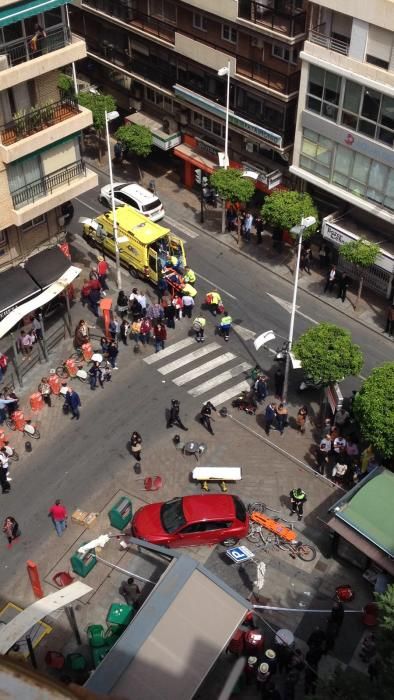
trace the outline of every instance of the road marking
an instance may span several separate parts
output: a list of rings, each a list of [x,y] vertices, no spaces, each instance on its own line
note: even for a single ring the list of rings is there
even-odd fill
[[[174,379],[172,382],[178,386],[181,386],[216,368],[226,363],[237,357],[233,353],[227,352],[203,364],[202,366],[187,372]]]
[[[102,212],[101,213],[99,209],[96,209],[89,204],[84,201],[80,198],[79,197],[75,197],[74,199],[95,213],[95,214],[100,215]]]
[[[199,233],[196,232],[190,229],[183,224],[167,216],[167,213],[164,218],[164,223],[168,222],[169,225],[174,227],[180,229],[181,233],[186,235],[191,238],[195,238],[199,237]]]
[[[229,399],[245,390],[250,392],[250,386],[247,381],[244,380],[238,384],[223,392],[209,399],[215,407],[225,402]]]
[[[199,359],[207,355],[221,347],[219,344],[214,342],[206,346],[198,348],[198,349],[172,362],[165,365],[158,370],[160,374],[166,375],[174,371],[183,366]]]
[[[160,351],[145,358],[144,357],[144,362],[149,365],[158,362],[163,358],[168,356],[192,344],[195,344],[195,340],[194,337],[187,337],[180,341],[171,345]]]
[[[268,296],[279,304],[283,308],[291,314],[292,310],[292,303],[274,295],[267,293]],[[319,322],[307,315],[300,311],[299,310],[300,306],[296,306],[296,313],[300,316],[304,318],[317,326]]]
[[[209,391],[215,387],[228,381],[251,368],[250,362],[242,362],[234,367],[219,374],[194,388],[189,390],[187,393],[195,398]]]
[[[254,339],[257,333],[244,327],[240,325],[233,323],[232,328],[236,334],[246,341],[249,340]]]
[[[231,293],[217,285],[213,282],[196,271],[197,276],[199,277],[205,281],[212,286],[212,289],[216,289],[219,290],[224,293],[232,299],[236,301],[237,301],[237,298],[231,294]]]

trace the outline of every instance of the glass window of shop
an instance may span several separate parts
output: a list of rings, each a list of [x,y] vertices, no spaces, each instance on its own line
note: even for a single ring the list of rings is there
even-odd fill
[[[357,196],[363,197],[394,211],[394,170],[383,164],[322,136],[316,132],[304,128],[300,160],[300,166],[310,172]]]

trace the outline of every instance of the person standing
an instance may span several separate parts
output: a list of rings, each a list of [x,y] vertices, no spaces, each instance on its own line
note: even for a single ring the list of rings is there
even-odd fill
[[[141,461],[142,441],[141,435],[136,431],[134,431],[131,436],[130,445],[131,452],[133,456],[133,457],[137,462]]]
[[[117,345],[114,340],[109,343],[108,350],[108,358],[112,368],[116,370],[118,369],[117,364],[116,366],[116,361],[118,353],[118,349]]]
[[[184,281],[187,283],[194,285],[196,281],[196,275],[194,271],[188,266],[185,267],[184,277]]]
[[[7,544],[8,549],[11,549],[13,541],[20,537],[21,533],[19,526],[16,520],[13,516],[7,516],[4,521],[2,529],[8,541],[8,546]]]
[[[246,213],[243,225],[244,237],[244,238],[246,242],[250,242],[251,234],[251,229],[253,222],[253,218],[252,214],[250,212]]]
[[[127,314],[128,310],[128,299],[123,290],[120,290],[118,294],[117,300],[117,304],[116,308],[118,313],[122,318]]]
[[[119,591],[120,595],[125,599],[127,605],[135,606],[141,594],[141,591],[138,585],[134,582],[134,578],[132,576],[125,581],[122,582]]]
[[[164,314],[167,322],[167,326],[168,328],[175,329],[175,324],[176,310],[171,301],[164,309]]]
[[[40,392],[44,402],[50,407],[51,407],[51,395],[52,391],[50,386],[46,377],[43,377],[38,387],[38,391]]]
[[[290,493],[291,511],[291,515],[297,513],[298,519],[301,522],[303,515],[303,509],[305,502],[306,504],[307,498],[306,493],[301,488],[295,488]]]
[[[0,451],[0,484],[2,489],[2,493],[5,494],[9,492],[11,488],[9,481],[8,472],[8,464],[9,464],[7,451],[4,446]]]
[[[391,338],[394,334],[394,304],[393,302],[389,308],[388,307],[386,325],[384,333],[387,333]]]
[[[265,412],[265,432],[268,436],[276,418],[276,404],[272,403],[271,403],[267,405]]]
[[[203,317],[196,317],[193,322],[192,327],[196,334],[196,341],[199,342],[204,342],[205,338],[204,335],[205,331],[206,321]]]
[[[350,280],[348,276],[344,273],[341,277],[338,291],[337,298],[342,300],[343,304],[345,302],[346,298],[347,291],[350,284]]]
[[[60,499],[57,499],[54,504],[50,508],[48,513],[48,517],[51,517],[55,529],[58,536],[61,537],[64,531],[67,527],[67,523],[68,513],[66,508],[62,503]]]
[[[332,265],[327,275],[326,282],[324,289],[324,293],[333,291],[334,284],[335,284],[337,280],[337,276],[336,267]]]
[[[107,277],[109,269],[109,266],[102,256],[99,256],[98,259],[97,269],[97,273],[98,279],[101,285],[102,290],[108,290],[109,288],[107,284]]]
[[[216,412],[215,406],[209,401],[203,403],[202,408],[200,414],[200,421],[202,425],[206,428],[211,435],[215,435],[214,434],[211,424],[211,420],[212,410]]]
[[[109,330],[111,337],[112,340],[117,341],[120,330],[120,326],[119,322],[116,317],[112,316],[109,326]]]
[[[153,332],[155,345],[155,352],[159,352],[160,349],[164,349],[165,345],[165,342],[167,338],[167,333],[166,328],[163,323],[159,322],[154,326]]]
[[[120,326],[120,338],[124,345],[127,346],[128,344],[128,335],[130,327],[130,325],[128,321],[124,318]]]
[[[137,319],[132,322],[131,327],[131,335],[132,339],[136,344],[137,345],[139,344],[141,329],[142,322],[141,319]]]
[[[229,334],[231,329],[232,323],[232,317],[226,312],[228,311],[224,311],[223,316],[220,322],[220,329],[223,335],[225,341],[229,341]]]
[[[264,228],[264,224],[262,219],[261,217],[257,217],[256,219],[255,217],[255,222],[256,240],[257,244],[261,244],[262,242],[262,233]]]
[[[276,370],[274,376],[275,392],[275,396],[278,398],[282,398],[283,389],[284,383],[284,375],[280,367]]]
[[[82,319],[81,319],[78,324],[75,330],[74,337],[74,348],[81,348],[84,344],[89,342],[89,328],[87,323]]]
[[[280,435],[284,435],[284,430],[287,424],[288,418],[288,410],[286,406],[282,403],[280,403],[277,408],[276,412],[277,422],[278,429],[280,433]]]
[[[266,399],[268,391],[267,384],[268,378],[263,375],[259,375],[256,380],[254,387],[257,397],[257,401],[260,403]]]
[[[142,292],[138,292],[136,299],[139,304],[140,304],[142,317],[145,317],[146,313],[147,305],[147,300],[146,295]]]
[[[180,416],[180,402],[177,400],[172,400],[167,423],[167,428],[171,428],[175,424],[185,431],[189,430],[183,423]]]
[[[194,307],[194,300],[190,294],[186,294],[182,296],[183,304],[184,315],[190,319],[191,319],[193,307]]]
[[[140,338],[141,343],[145,346],[145,344],[149,344],[152,327],[151,320],[150,322],[149,318],[145,317],[142,321],[141,323],[140,332]]]
[[[297,427],[297,428],[301,434],[305,433],[306,422],[308,414],[308,410],[307,406],[303,405],[298,411],[296,419]]]
[[[100,291],[97,289],[91,289],[88,296],[88,307],[94,315],[98,318],[99,316],[99,304],[101,296],[100,295]]]
[[[91,390],[95,390],[96,386],[98,381],[102,389],[104,386],[103,377],[99,362],[95,361],[89,370],[89,379]]]
[[[71,410],[72,414],[71,419],[77,418],[75,419],[79,420],[80,416],[80,412],[79,410],[81,403],[79,395],[70,386],[67,390],[66,399],[65,397],[66,404],[68,404]]]
[[[329,456],[331,452],[332,446],[332,442],[331,437],[328,432],[321,440],[319,445],[319,449],[317,457],[318,466],[318,470],[321,475],[325,474],[326,465],[328,465],[329,461]]]

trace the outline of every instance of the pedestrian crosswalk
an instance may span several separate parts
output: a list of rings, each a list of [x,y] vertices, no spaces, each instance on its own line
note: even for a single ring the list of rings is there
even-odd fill
[[[190,336],[167,346],[164,349],[143,359],[147,365],[158,365],[154,368],[163,376],[172,375],[171,380],[177,387],[185,387],[188,394],[194,398],[202,397],[203,401],[211,401],[213,405],[218,406],[234,397],[244,390],[250,389],[250,385],[246,379],[246,375],[252,366],[249,362],[240,360],[235,353],[223,350],[223,345],[217,342],[211,342],[207,344],[197,345],[194,337]],[[189,371],[178,373],[181,369],[188,365],[194,365]],[[244,378],[240,381],[243,374]]]

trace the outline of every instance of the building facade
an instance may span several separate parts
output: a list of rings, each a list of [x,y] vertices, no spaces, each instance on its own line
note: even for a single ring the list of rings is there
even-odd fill
[[[182,160],[185,183],[189,185],[194,181],[194,167],[200,167],[208,173],[218,165],[218,153],[223,150],[225,131],[226,79],[218,75],[218,70],[230,64],[231,82],[229,112],[229,159],[236,164],[251,165],[260,172],[262,182],[277,183],[291,160],[300,73],[299,55],[306,35],[307,17],[304,0],[218,0],[214,3],[203,0],[75,0],[71,13],[71,23],[74,31],[86,39],[89,60],[85,63],[87,76],[101,88],[114,95],[120,108],[130,114],[130,121],[145,122],[152,130],[156,119],[156,144],[165,150],[174,149],[174,154]]]
[[[63,0],[21,0],[17,2],[0,1],[0,270],[16,265],[35,252],[55,244],[63,227],[62,204],[97,185],[97,175],[87,169],[81,155],[79,134],[81,130],[93,123],[91,112],[79,106],[74,99],[62,95],[58,88],[59,75],[64,67],[87,56],[85,42],[71,33],[68,20],[67,8]]]

